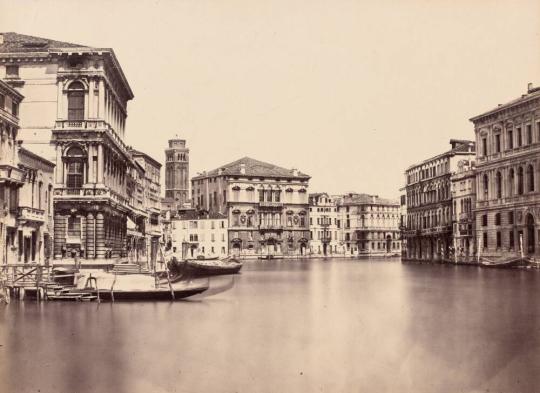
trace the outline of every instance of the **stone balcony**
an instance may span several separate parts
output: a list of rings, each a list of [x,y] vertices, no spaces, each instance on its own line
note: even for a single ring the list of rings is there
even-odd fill
[[[74,130],[77,131],[100,131],[104,132],[121,147],[124,151],[128,152],[128,147],[115,131],[110,124],[103,120],[56,120],[55,125],[54,131],[63,131],[61,130],[70,131]]]
[[[267,230],[270,231],[274,231],[279,230],[279,231],[283,230],[283,225],[279,224],[260,224],[259,226],[259,230],[263,231]]]
[[[21,185],[24,183],[25,177],[25,172],[18,168],[10,165],[1,164],[0,167],[0,183],[13,183]]]
[[[147,216],[147,213],[130,205],[128,198],[124,197],[116,192],[107,188],[60,188],[54,188],[54,196],[56,201],[91,201],[89,202],[103,201],[107,200],[122,206],[134,212],[138,213],[138,215]]]
[[[260,201],[259,203],[259,207],[264,208],[281,208],[283,207],[283,203],[281,202],[272,202]]]
[[[19,206],[18,211],[18,220],[23,221],[28,221],[40,223],[44,223],[46,219],[45,212],[44,210],[30,207]]]

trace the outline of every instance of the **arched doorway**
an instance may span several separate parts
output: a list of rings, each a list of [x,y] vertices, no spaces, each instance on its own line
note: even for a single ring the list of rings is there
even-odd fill
[[[389,233],[386,237],[386,252],[389,253],[391,252],[391,248],[392,238],[390,234]]]
[[[535,252],[535,223],[533,215],[528,213],[526,221],[527,233],[527,247],[526,249],[528,254],[534,254]]]
[[[239,256],[240,254],[241,247],[241,243],[239,242],[234,242],[233,245],[233,255],[235,256]]]

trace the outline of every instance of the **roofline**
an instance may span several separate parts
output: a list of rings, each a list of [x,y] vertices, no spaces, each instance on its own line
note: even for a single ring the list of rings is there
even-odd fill
[[[464,152],[458,151],[454,151],[454,149],[452,149],[448,151],[424,160],[419,163],[410,165],[410,166],[405,169],[405,173],[406,172],[415,167],[420,166],[428,162],[442,157],[446,155],[452,156],[457,155],[476,155],[476,152],[468,152],[470,151]]]
[[[529,101],[536,99],[540,97],[540,93],[534,91],[524,96],[519,97],[512,101],[504,104],[502,104],[497,107],[493,109],[476,116],[469,118],[469,122],[470,121],[474,123],[484,117],[495,114],[499,111],[508,109],[516,105],[520,105]]]
[[[22,94],[8,84],[4,79],[0,79],[0,88],[4,89],[19,99],[19,102],[23,101],[24,97]]]
[[[258,175],[236,174],[222,174],[214,173],[216,174],[212,174],[200,175],[192,177],[191,180],[198,180],[207,178],[211,177],[224,176],[230,176],[228,177],[234,176],[252,178],[283,178],[300,179],[304,179],[308,180],[312,177],[308,175],[285,176],[277,175]]]
[[[148,154],[132,148],[129,149],[129,150],[133,157],[134,156],[142,156],[146,158],[160,168],[162,167],[162,164],[158,161],[152,157],[148,155]]]
[[[21,146],[20,145],[18,153],[22,153],[27,155],[32,158],[40,161],[53,168],[57,165],[56,164],[40,156]]]

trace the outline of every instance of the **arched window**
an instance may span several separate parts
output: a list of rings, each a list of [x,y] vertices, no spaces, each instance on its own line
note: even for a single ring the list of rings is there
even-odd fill
[[[531,165],[529,165],[527,169],[527,175],[528,187],[528,191],[530,192],[534,191],[535,187],[534,186],[534,173],[533,166]]]
[[[68,90],[67,97],[68,95],[68,120],[84,120],[84,102],[85,90],[84,86],[81,82],[77,82],[77,81],[70,84]]]
[[[519,167],[518,172],[518,194],[521,195],[522,195],[524,191],[523,182],[523,168],[521,167]]]
[[[489,182],[488,175],[486,174],[484,174],[483,179],[483,186],[484,196],[487,200],[488,196]]]
[[[497,172],[496,177],[496,192],[497,198],[501,198],[502,196],[502,176],[500,172]]]
[[[84,164],[86,161],[86,157],[82,149],[76,146],[70,148],[66,154],[66,188],[81,188],[83,183],[84,169]]]

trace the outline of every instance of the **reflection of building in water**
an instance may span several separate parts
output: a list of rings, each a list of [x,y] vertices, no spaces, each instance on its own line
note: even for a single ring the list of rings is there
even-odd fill
[[[476,234],[482,256],[497,258],[520,255],[522,242],[524,255],[540,256],[540,103],[540,88],[534,88],[530,85],[526,94],[514,100],[472,118],[474,124],[477,144],[476,173],[476,206],[474,210],[476,218]]]
[[[172,245],[172,250],[175,255],[180,255],[182,259],[208,258],[217,257],[224,257],[228,255],[228,233],[227,216],[223,214],[215,212],[202,212],[191,209],[182,211],[170,220]]]
[[[287,169],[246,157],[192,178],[192,202],[194,207],[207,211],[223,213],[228,217],[229,235],[229,249],[231,253],[239,255],[305,255],[308,249],[309,233],[308,195],[307,190],[310,177],[295,169]]]

